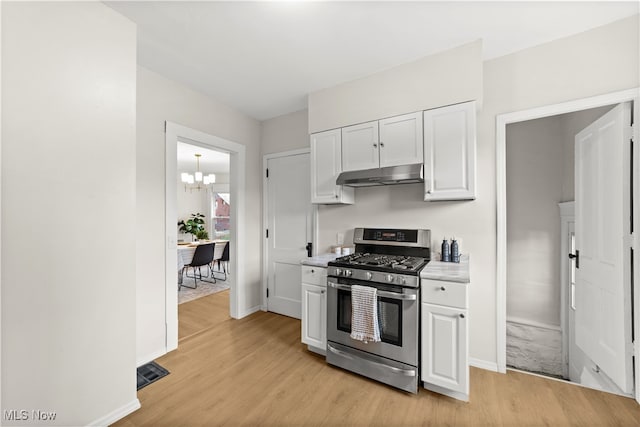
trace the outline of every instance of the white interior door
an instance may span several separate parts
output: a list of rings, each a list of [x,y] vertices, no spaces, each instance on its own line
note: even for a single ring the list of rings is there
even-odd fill
[[[630,122],[630,103],[625,103],[617,106],[576,135],[575,144],[576,177],[575,182],[576,206],[576,250],[580,253],[577,260],[575,294],[575,342],[593,362],[625,393],[631,393],[633,386],[632,372],[630,262],[630,176],[629,143],[626,137]]]
[[[266,240],[267,284],[267,309],[271,311],[299,319],[301,315],[301,268],[300,261],[307,256],[306,245],[312,241],[312,209],[310,191],[310,161],[308,153],[304,153],[267,159],[267,170],[268,168],[266,207],[268,236]]]

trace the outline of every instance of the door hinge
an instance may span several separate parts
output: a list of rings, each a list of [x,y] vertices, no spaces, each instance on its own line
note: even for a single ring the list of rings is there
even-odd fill
[[[266,291],[266,297],[269,298],[269,288],[267,288]]]
[[[625,140],[634,141],[634,125],[630,125],[630,126],[626,128],[626,133],[624,136],[624,138]]]
[[[266,178],[269,178],[269,170],[267,167],[266,172]]]
[[[630,248],[635,250],[636,246],[636,234],[635,232],[630,234],[623,240],[625,241],[625,245]]]
[[[269,238],[269,231],[270,230],[266,229],[266,238]]]
[[[165,120],[164,125],[164,133],[166,133],[167,126],[167,122]]]

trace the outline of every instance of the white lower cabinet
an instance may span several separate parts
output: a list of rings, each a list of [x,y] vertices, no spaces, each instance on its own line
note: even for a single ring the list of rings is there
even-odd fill
[[[462,400],[468,401],[469,391],[469,379],[467,285],[459,283],[436,281],[422,279],[421,328],[421,378],[425,388],[443,394]]]
[[[301,342],[307,344],[310,350],[323,354],[326,352],[326,268],[302,266],[301,311]]]

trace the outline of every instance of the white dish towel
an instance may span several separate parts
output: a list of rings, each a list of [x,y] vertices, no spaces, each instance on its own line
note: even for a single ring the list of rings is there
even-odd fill
[[[372,287],[352,285],[351,290],[352,309],[351,330],[350,338],[365,342],[381,342],[378,319],[377,298],[377,289]]]

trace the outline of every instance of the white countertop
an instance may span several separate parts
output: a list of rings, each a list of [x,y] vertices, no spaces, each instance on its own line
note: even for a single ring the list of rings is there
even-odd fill
[[[328,266],[328,262],[334,261],[337,257],[341,256],[334,253],[323,253],[325,254],[320,254],[313,257],[307,258],[301,260],[301,264],[311,266],[322,267],[326,268]]]
[[[460,263],[445,262],[437,261],[430,261],[425,268],[421,271],[420,277],[424,279],[438,280],[463,283],[470,283],[469,264],[469,256],[462,256]]]

